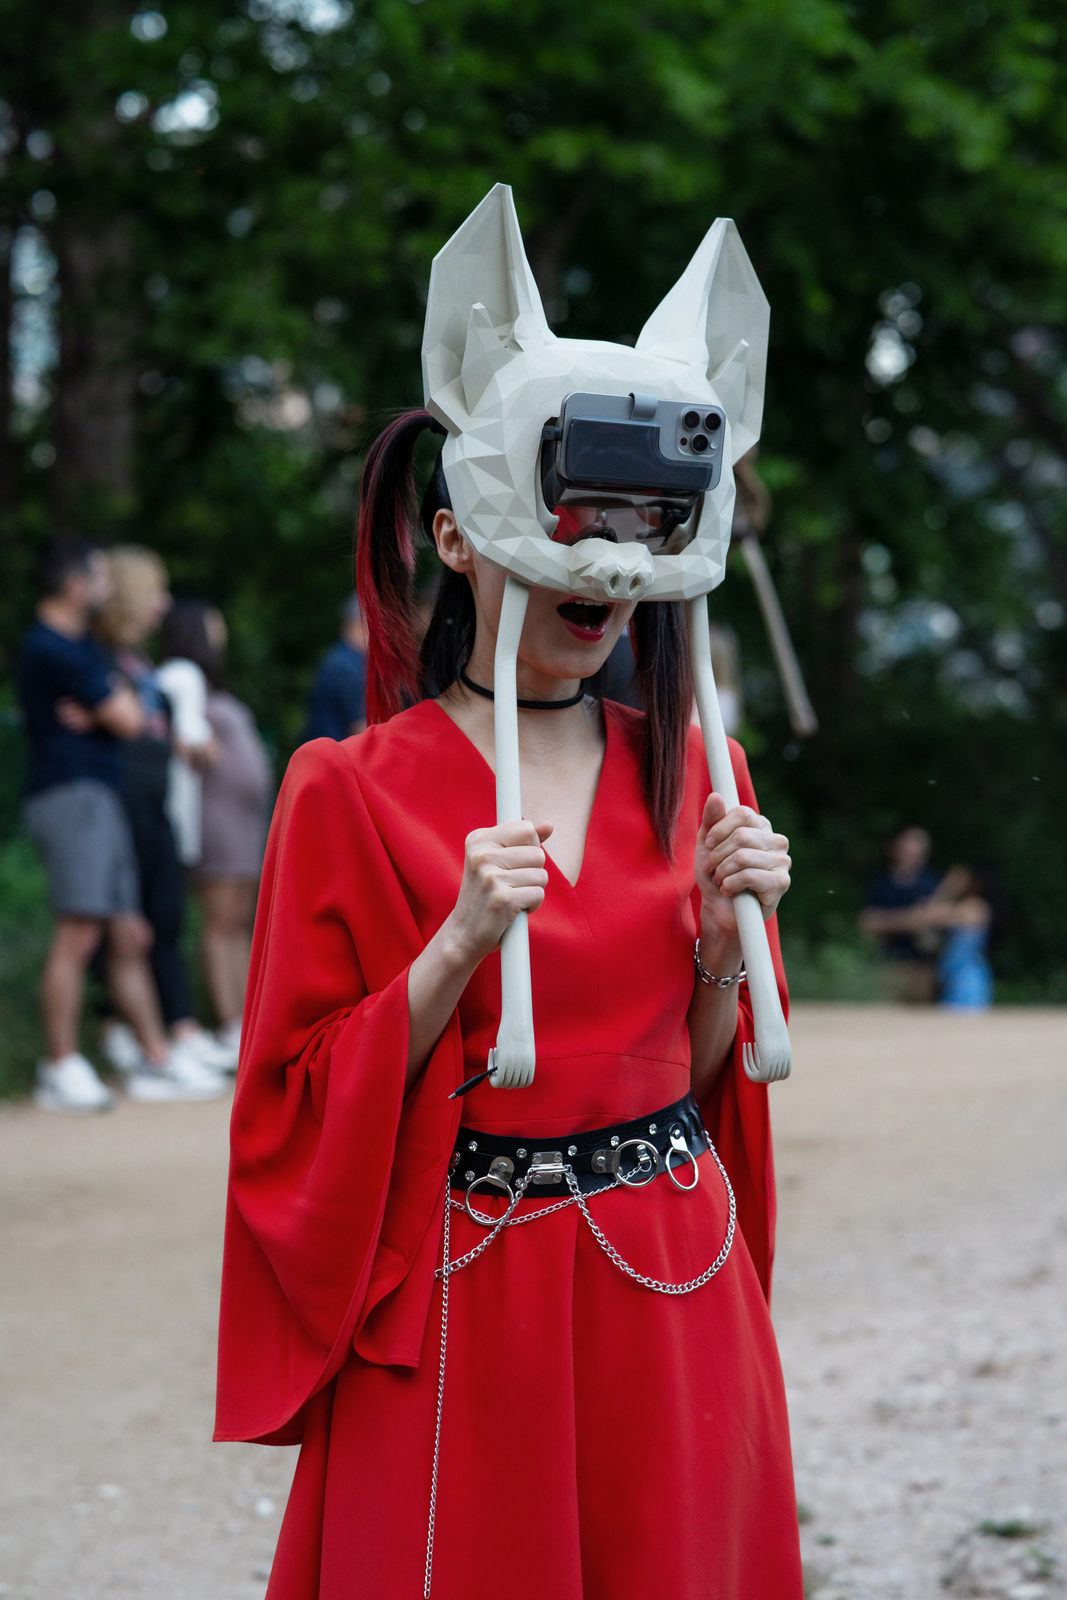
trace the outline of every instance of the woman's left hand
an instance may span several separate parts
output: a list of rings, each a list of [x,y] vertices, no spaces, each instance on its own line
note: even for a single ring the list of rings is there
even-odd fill
[[[744,805],[728,810],[722,798],[714,792],[707,799],[698,833],[695,855],[695,875],[702,899],[701,921],[702,933],[716,931],[724,941],[737,936],[732,897],[745,890],[754,893],[761,903],[765,920],[772,916],[790,884],[788,838],[773,831],[769,820]]]

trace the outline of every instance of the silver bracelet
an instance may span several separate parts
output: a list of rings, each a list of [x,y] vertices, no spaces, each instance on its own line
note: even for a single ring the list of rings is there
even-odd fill
[[[747,976],[744,964],[737,975],[719,977],[711,973],[704,968],[700,959],[700,941],[698,937],[694,950],[694,963],[696,975],[702,983],[724,989],[741,983]]]

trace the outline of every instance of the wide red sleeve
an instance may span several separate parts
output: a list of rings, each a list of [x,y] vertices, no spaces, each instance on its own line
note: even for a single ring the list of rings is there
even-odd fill
[[[702,1108],[705,1122],[728,1173],[737,1199],[738,1220],[766,1297],[770,1298],[776,1218],[776,1197],[768,1095],[768,1086],[750,1082],[742,1063],[742,1046],[755,1040],[748,986],[740,986],[738,1020],[732,1056]],[[743,749],[734,740],[729,741],[740,804],[759,809]],[[788,995],[776,917],[771,917],[766,926],[782,1004],[788,1019]]]
[[[216,1439],[298,1440],[305,1403],[339,1370],[373,1309],[425,1258],[431,1269],[418,1271],[417,1303],[380,1349],[370,1340],[369,1359],[411,1361],[432,1284],[432,1253],[424,1245],[440,1206],[458,1111],[446,1099],[463,1070],[457,1018],[453,1017],[415,1091],[403,1099],[408,1038],[407,967],[424,945],[391,863],[366,810],[350,750],[323,739],[302,748],[291,761],[272,822],[255,931],[239,1073],[231,1126],[231,1160],[220,1322]]]

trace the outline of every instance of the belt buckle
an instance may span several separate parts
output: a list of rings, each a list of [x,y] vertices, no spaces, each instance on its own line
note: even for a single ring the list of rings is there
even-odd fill
[[[620,1183],[627,1187],[640,1189],[646,1187],[656,1176],[659,1170],[659,1153],[650,1139],[633,1138],[622,1143],[612,1152],[610,1160],[612,1170]],[[631,1146],[636,1146],[635,1164],[630,1175],[624,1174],[621,1164],[623,1152]]]
[[[675,1187],[684,1193],[690,1192],[697,1187],[700,1179],[700,1170],[695,1157],[689,1147],[682,1127],[676,1124],[669,1129],[670,1148],[666,1154],[665,1163],[668,1175]],[[676,1153],[691,1162],[693,1175],[691,1183],[683,1184],[676,1176],[671,1160]]]
[[[533,1151],[529,1168],[531,1182],[535,1184],[557,1184],[564,1180],[564,1165],[563,1152],[559,1150]]]

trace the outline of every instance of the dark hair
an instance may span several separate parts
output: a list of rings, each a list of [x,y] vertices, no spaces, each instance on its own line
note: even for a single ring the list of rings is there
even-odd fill
[[[427,428],[445,432],[425,409],[401,413],[382,430],[368,450],[360,482],[360,504],[356,535],[356,586],[368,632],[367,673],[368,721],[381,723],[415,700],[443,692],[454,682],[473,650],[477,615],[468,578],[446,567],[440,575],[431,619],[420,650],[416,644],[415,557],[416,505],[414,458],[419,435]],[[685,620],[681,602],[639,603],[630,624],[638,679],[646,709],[642,758],[642,788],[659,844],[668,857],[685,783],[685,760],[692,692]],[[438,510],[451,508],[439,452],[416,519],[424,540],[433,545],[432,523]]]
[[[174,602],[162,620],[160,640],[162,659],[188,659],[199,665],[212,688],[220,689],[225,686],[225,665],[224,650],[212,642],[207,629],[207,616],[217,609],[205,601],[197,599],[182,599]]]
[[[60,594],[70,576],[86,573],[98,548],[82,537],[68,534],[60,534],[49,538],[40,548],[35,558],[34,573],[37,584],[44,598]]]

